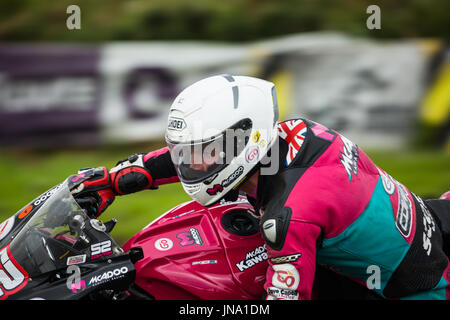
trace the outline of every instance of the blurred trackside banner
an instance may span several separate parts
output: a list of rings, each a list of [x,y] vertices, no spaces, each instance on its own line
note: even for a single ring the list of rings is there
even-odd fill
[[[40,146],[67,145],[80,145],[91,144],[98,140],[99,124],[99,112],[101,105],[101,81],[98,68],[100,56],[100,51],[97,47],[62,45],[58,46],[51,45],[11,45],[1,44],[0,49],[0,145]]]
[[[103,144],[141,142],[162,138],[167,122],[167,114],[172,101],[183,88],[207,76],[226,73],[261,77],[274,82],[277,87],[280,110],[280,120],[301,116],[320,122],[343,133],[361,145],[395,147],[404,144],[414,127],[414,122],[418,116],[420,103],[426,89],[424,80],[430,56],[418,41],[376,42],[351,38],[338,34],[304,34],[245,44],[232,45],[201,42],[133,42],[98,45],[40,44],[0,44],[0,146],[47,147],[74,146],[97,146]]]

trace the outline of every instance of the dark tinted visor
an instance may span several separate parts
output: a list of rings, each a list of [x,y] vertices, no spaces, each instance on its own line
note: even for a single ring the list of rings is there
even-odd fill
[[[250,119],[244,119],[227,129],[219,135],[200,141],[194,141],[187,143],[179,143],[172,141],[166,137],[166,139],[174,166],[181,181],[187,183],[197,183],[206,180],[222,170],[236,157],[243,151],[249,140],[252,124]]]

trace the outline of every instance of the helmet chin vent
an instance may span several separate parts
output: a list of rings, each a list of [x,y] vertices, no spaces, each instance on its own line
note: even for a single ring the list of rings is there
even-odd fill
[[[246,210],[234,210],[226,213],[222,218],[221,223],[225,230],[232,234],[242,236],[250,236],[259,233],[259,220],[250,215]]]

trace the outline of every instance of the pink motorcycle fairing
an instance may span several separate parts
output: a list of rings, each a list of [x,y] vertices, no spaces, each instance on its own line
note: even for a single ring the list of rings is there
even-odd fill
[[[155,220],[129,240],[122,248],[127,251],[134,247],[142,247],[144,258],[136,262],[136,285],[158,300],[202,299],[207,300],[242,300],[262,299],[264,291],[263,287],[267,265],[267,250],[259,230],[259,221],[247,212],[253,207],[241,196],[237,202],[219,204],[206,208],[194,201],[184,203],[170,210]]]

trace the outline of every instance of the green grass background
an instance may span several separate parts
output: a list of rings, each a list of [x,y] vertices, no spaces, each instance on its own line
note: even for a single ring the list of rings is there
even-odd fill
[[[0,221],[4,220],[16,212],[29,202],[42,193],[63,180],[68,176],[77,172],[80,168],[100,166],[113,167],[117,161],[125,158],[132,153],[149,151],[162,146],[162,143],[155,143],[150,146],[112,147],[92,150],[68,150],[31,152],[17,151],[0,152]],[[384,150],[366,150],[367,154],[373,159],[375,163],[415,193],[425,198],[435,198],[450,189],[450,153],[442,151]],[[163,185],[157,190],[147,190],[129,195],[117,197],[115,201],[101,217],[103,222],[115,217],[119,222],[112,234],[119,244],[123,244],[129,238],[157,217],[176,205],[190,199],[179,184]]]

